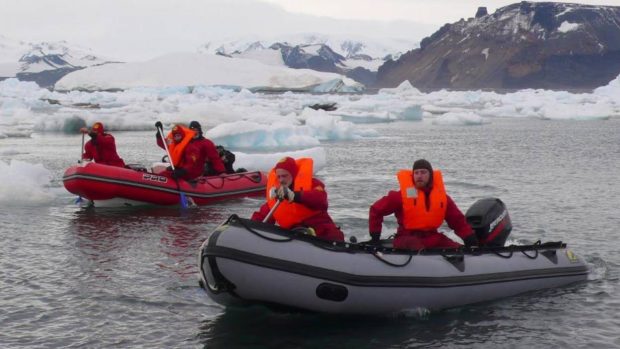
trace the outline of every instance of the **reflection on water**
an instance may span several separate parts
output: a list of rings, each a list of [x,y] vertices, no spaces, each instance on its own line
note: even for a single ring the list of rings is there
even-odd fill
[[[198,338],[203,343],[205,348],[239,348],[258,347],[281,348],[377,348],[400,347],[439,347],[445,342],[458,343],[466,347],[488,343],[489,339],[488,334],[497,332],[503,326],[501,316],[497,316],[484,307],[463,308],[437,314],[432,314],[417,310],[393,316],[350,316],[318,314],[299,312],[280,312],[258,306],[244,309],[230,308],[215,318],[203,321]],[[545,332],[541,327],[540,332]]]
[[[99,277],[109,277],[108,271],[113,271],[123,259],[133,259],[135,263],[142,263],[139,259],[158,251],[160,255],[157,264],[159,268],[175,272],[183,279],[194,278],[197,272],[196,253],[211,229],[224,221],[226,217],[224,212],[211,207],[188,210],[181,210],[175,207],[129,208],[108,208],[104,209],[91,207],[77,211],[71,220],[67,229],[77,237],[74,243],[77,251],[91,263],[80,263]]]
[[[579,301],[580,294],[586,287],[585,283],[569,287],[538,291],[497,301],[437,312],[429,312],[423,309],[415,309],[388,316],[332,315],[258,306],[243,308],[230,307],[215,317],[203,321],[199,328],[198,340],[207,348],[238,348],[257,347],[280,348],[388,348],[445,347],[446,343],[466,348],[495,348],[505,346],[507,340],[518,340],[520,336],[526,336],[537,343],[536,347],[555,347],[557,340],[545,337],[553,323],[559,318],[565,318],[564,326],[576,325],[582,320],[569,318],[573,309],[568,309],[562,304],[573,304]],[[536,309],[537,317],[532,317],[531,309]],[[382,296],[378,292],[377,300]]]

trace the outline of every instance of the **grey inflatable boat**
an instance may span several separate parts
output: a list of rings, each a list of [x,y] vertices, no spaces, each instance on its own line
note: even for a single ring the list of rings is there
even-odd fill
[[[588,269],[582,260],[561,242],[538,243],[525,246],[519,245],[412,251],[393,249],[389,240],[383,241],[383,246],[373,246],[363,243],[329,242],[298,232],[283,230],[276,226],[251,221],[233,215],[210,235],[199,250],[200,284],[212,299],[223,305],[244,305],[256,303],[289,307],[319,312],[350,314],[383,314],[422,309],[435,310],[482,302],[536,290],[557,287],[587,280]]]

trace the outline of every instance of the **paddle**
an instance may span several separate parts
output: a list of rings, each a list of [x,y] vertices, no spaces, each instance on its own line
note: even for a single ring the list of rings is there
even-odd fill
[[[262,222],[264,223],[268,223],[267,222],[271,217],[282,201],[283,200],[279,199],[278,200],[274,206],[271,209],[267,215],[263,220]]]
[[[81,149],[80,156],[78,162],[79,163],[83,162],[82,161],[84,150],[85,135],[82,131],[82,134]],[[75,201],[75,204],[79,204],[83,201],[82,200],[81,196],[78,196]]]
[[[278,198],[276,203],[275,204],[270,210],[262,222],[265,223],[269,220],[283,200],[284,199]],[[269,198],[274,198],[276,195],[276,191],[275,187],[272,187],[269,193]]]
[[[171,167],[174,172],[175,169],[174,164],[168,148],[167,145],[166,140],[163,133],[163,129],[158,127],[157,126],[159,136],[160,136],[166,152],[170,161]],[[178,180],[179,179],[174,178],[180,197],[180,203],[182,208],[187,209],[188,207],[188,201],[186,197],[184,192],[181,191],[180,184]]]
[[[85,133],[82,133],[81,145],[81,149],[80,156],[78,162],[79,163],[81,163],[83,157],[84,151],[85,137]]]

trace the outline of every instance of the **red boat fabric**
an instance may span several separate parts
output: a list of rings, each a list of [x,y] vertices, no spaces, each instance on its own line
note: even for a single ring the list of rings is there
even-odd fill
[[[180,179],[177,184],[175,180],[165,176],[126,168],[115,167],[91,162],[84,164],[72,166],[66,170],[63,179],[64,186],[70,192],[92,201],[109,200],[119,198],[159,205],[178,205],[180,196],[179,189],[183,192],[198,205],[205,205],[224,200],[233,198],[264,195],[267,180],[267,176],[263,173],[258,171],[254,172],[238,173],[223,176],[201,177],[191,183]]]

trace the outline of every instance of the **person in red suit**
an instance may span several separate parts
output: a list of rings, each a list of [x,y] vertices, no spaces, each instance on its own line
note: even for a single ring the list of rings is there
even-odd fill
[[[90,129],[84,127],[80,129],[81,132],[89,135],[91,139],[85,144],[82,159],[87,160],[92,160],[97,163],[119,167],[125,167],[125,164],[122,158],[120,158],[117,152],[114,137],[110,134],[105,132],[103,124],[100,122],[95,122]]]
[[[412,170],[401,170],[397,175],[401,190],[388,192],[388,194],[375,202],[369,209],[369,231],[371,238],[371,243],[380,244],[380,238],[384,216],[392,214],[396,216],[398,227],[393,244],[395,248],[410,249],[437,248],[457,248],[462,245],[438,232],[438,229],[445,220],[448,225],[464,242],[466,246],[478,245],[478,239],[462,213],[452,199],[445,191],[441,171],[433,169],[428,160],[420,159],[414,162]]]
[[[166,143],[170,156],[170,161],[174,166],[174,171],[171,166],[162,174],[176,179],[193,180],[202,175],[204,170],[205,158],[196,142],[192,142],[196,132],[180,124],[176,124],[166,137]],[[159,147],[165,149],[162,139],[158,131],[157,138],[157,143]],[[163,125],[158,121],[155,126],[160,129]]]
[[[324,184],[313,176],[312,166],[313,162],[311,158],[303,158],[296,160],[290,157],[285,157],[278,162],[269,174],[266,193],[266,202],[250,218],[255,221],[263,221],[277,201],[281,199],[281,202],[267,222],[273,224],[277,224],[286,229],[296,230],[300,228],[322,239],[333,241],[344,241],[344,234],[335,224],[327,212],[328,206],[327,195]]]
[[[210,140],[204,137],[200,123],[196,121],[191,121],[188,127],[196,133],[194,137],[190,143],[196,143],[196,145],[199,149],[201,158],[204,158],[207,168],[206,175],[219,175],[227,173],[225,166],[213,142]]]

